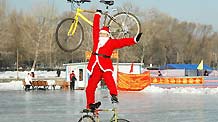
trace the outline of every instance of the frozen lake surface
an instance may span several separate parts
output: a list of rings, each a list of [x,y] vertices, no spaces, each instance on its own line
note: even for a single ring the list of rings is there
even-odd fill
[[[120,103],[118,104],[119,114],[120,117],[130,120],[132,122],[217,122],[218,120],[217,111],[218,113],[218,98],[217,93],[212,94],[200,93],[177,93],[169,91],[165,92],[151,92],[151,90],[146,90],[139,92],[119,92],[119,99]],[[0,122],[77,122],[81,115],[80,111],[84,108],[86,102],[85,97],[85,91],[80,90],[72,91],[51,90],[45,91],[38,90],[34,91],[26,92],[22,90],[7,90],[3,91],[0,91]],[[101,108],[109,108],[112,106],[110,102],[110,97],[107,90],[98,90],[96,93],[97,100],[102,102]],[[108,113],[101,113],[100,116],[102,116],[104,121],[112,115]]]

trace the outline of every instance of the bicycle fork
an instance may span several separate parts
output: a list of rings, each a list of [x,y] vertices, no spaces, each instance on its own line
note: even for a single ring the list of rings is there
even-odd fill
[[[77,14],[74,18],[74,19],[71,25],[67,35],[69,36],[74,35],[75,32],[78,24],[78,18]]]
[[[97,111],[94,115],[94,116],[96,122],[100,122],[99,113]]]

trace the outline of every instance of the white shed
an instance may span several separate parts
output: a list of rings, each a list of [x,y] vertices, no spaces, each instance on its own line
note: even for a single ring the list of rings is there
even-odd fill
[[[85,88],[88,82],[89,75],[86,68],[87,68],[87,66],[88,62],[83,62],[79,63],[74,63],[64,64],[64,65],[66,68],[66,81],[70,82],[70,73],[71,73],[73,69],[76,76],[77,80],[75,84],[76,89],[81,88]],[[119,63],[117,68],[117,64],[118,63],[113,63],[114,69],[113,78],[114,76],[115,81],[117,81],[117,73],[117,69],[119,69],[118,71],[121,72],[125,73],[129,73],[131,68],[132,63]],[[140,74],[142,71],[142,65],[144,64],[140,63],[133,63],[133,67],[132,67],[133,69],[131,73],[134,74]]]

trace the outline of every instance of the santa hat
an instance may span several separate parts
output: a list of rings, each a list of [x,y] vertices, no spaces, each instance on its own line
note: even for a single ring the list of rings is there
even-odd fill
[[[103,26],[100,31],[100,33],[105,33],[109,34],[109,27],[105,26]]]

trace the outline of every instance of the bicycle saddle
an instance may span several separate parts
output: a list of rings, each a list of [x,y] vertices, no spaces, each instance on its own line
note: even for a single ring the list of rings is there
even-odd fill
[[[112,5],[114,4],[114,0],[100,0],[100,2],[111,6]]]
[[[87,2],[91,2],[91,0],[81,0],[82,3]]]
[[[82,3],[87,2],[91,2],[91,0],[66,0],[69,2]]]

